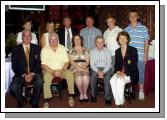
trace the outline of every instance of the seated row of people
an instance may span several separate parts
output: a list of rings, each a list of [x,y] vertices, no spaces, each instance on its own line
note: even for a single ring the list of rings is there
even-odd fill
[[[142,25],[139,21],[139,12],[135,10],[131,10],[130,12],[129,10],[128,18],[130,23],[129,24],[126,28],[124,28],[124,31],[128,32],[131,38],[131,42],[129,44],[134,47],[137,48],[138,55],[139,55],[138,59],[139,79],[139,95],[138,99],[140,100],[144,100],[144,83],[145,69],[145,65],[148,59],[148,55],[149,37],[148,30],[146,26]],[[101,30],[95,27],[94,26],[94,19],[90,16],[85,19],[86,27],[80,30],[79,32],[74,29],[71,25],[72,22],[70,17],[64,17],[63,19],[63,23],[64,27],[62,29],[58,30],[58,34],[60,38],[60,44],[61,44],[66,47],[66,48],[71,49],[72,45],[72,40],[71,40],[74,35],[78,33],[83,37],[83,47],[84,47],[90,50],[94,48],[95,46],[94,42],[96,37],[98,36],[102,36],[102,34]],[[106,31],[105,31],[103,35],[105,40],[105,44],[107,48],[111,51],[112,57],[112,71],[114,71],[115,59],[115,50],[119,48],[119,46],[116,41],[116,37],[117,37],[119,32],[123,31],[121,27],[116,26],[116,18],[110,15],[106,18],[106,22],[108,27]],[[48,41],[49,33],[54,32],[54,23],[52,20],[51,22],[47,22],[46,27],[46,33],[43,34],[40,41],[39,42],[39,46],[43,48],[44,47],[49,45],[49,39]],[[26,21],[23,26],[24,30],[30,30],[31,28],[31,21]],[[35,33],[32,36],[32,43],[38,44]],[[18,35],[17,42],[18,44],[22,42],[21,31]]]
[[[97,36],[95,42],[95,48],[90,51],[83,47],[83,40],[81,36],[77,35],[73,36],[72,43],[72,47],[67,54],[66,48],[63,45],[59,44],[59,38],[58,34],[53,32],[49,34],[49,46],[44,47],[41,52],[38,46],[31,43],[32,37],[32,33],[28,30],[24,30],[22,33],[23,43],[16,46],[12,53],[12,68],[15,74],[12,82],[10,86],[10,91],[15,95],[18,102],[18,108],[23,106],[24,99],[22,95],[22,86],[24,82],[33,82],[34,86],[32,99],[30,101],[32,107],[38,107],[38,101],[40,93],[43,86],[44,98],[44,107],[47,108],[49,107],[49,102],[52,97],[50,86],[53,78],[56,77],[60,77],[66,79],[68,87],[69,97],[68,103],[70,107],[74,106],[74,81],[80,93],[79,98],[80,102],[88,102],[89,99],[87,91],[90,82],[91,90],[91,102],[96,102],[97,88],[97,82],[98,78],[104,78],[104,90],[105,94],[104,97],[106,105],[111,105],[112,99],[112,91],[116,105],[123,105],[124,101],[123,89],[126,83],[131,82],[138,83],[138,70],[137,66],[138,56],[136,48],[129,46],[130,37],[129,37],[128,33],[123,31],[118,34],[117,41],[121,47],[115,51],[115,73],[113,76],[112,67],[112,62],[111,55],[112,57],[111,51],[104,46],[105,42],[103,36]],[[90,64],[90,69],[88,68]]]

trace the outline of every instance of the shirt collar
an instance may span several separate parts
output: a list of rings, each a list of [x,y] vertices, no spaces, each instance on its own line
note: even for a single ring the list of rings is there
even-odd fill
[[[71,26],[69,29],[65,28],[66,33],[68,29],[70,32],[71,30]]]
[[[30,44],[28,45],[26,45],[22,43],[23,47],[26,48],[26,47],[30,48]]]

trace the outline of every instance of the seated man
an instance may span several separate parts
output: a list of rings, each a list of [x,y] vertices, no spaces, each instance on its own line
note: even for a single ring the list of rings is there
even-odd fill
[[[67,80],[68,90],[70,95],[69,100],[69,105],[70,107],[74,106],[74,101],[73,97],[74,93],[74,77],[73,72],[67,69],[69,65],[69,61],[67,52],[65,47],[59,44],[59,38],[57,34],[55,33],[50,33],[49,38],[49,45],[48,47],[44,47],[41,52],[41,57],[43,73],[44,80],[44,84],[43,88],[44,92],[44,107],[47,108],[49,107],[49,103],[50,99],[52,96],[50,87],[52,82],[52,79],[55,77],[59,77],[63,78]]]
[[[110,105],[111,103],[111,92],[110,79],[112,74],[111,63],[112,62],[111,57],[112,53],[111,55],[110,49],[109,51],[105,46],[104,48],[104,38],[100,36],[97,36],[95,41],[96,43],[96,47],[90,51],[90,61],[91,73],[90,77],[91,93],[92,96],[91,100],[92,102],[96,102],[97,84],[97,79],[100,78],[104,78],[104,83],[105,99],[105,103],[106,105]]]
[[[36,108],[39,107],[38,104],[38,100],[42,86],[43,82],[41,74],[41,67],[40,54],[40,50],[38,46],[34,44],[31,43],[32,35],[31,31],[25,30],[22,33],[23,39],[22,37],[23,41],[22,44],[17,45],[15,49],[12,52],[12,59],[11,57],[12,63],[12,68],[15,74],[13,78],[12,82],[10,86],[10,90],[16,98],[18,103],[17,107],[23,107],[24,97],[23,99],[22,92],[22,87],[25,82],[32,82],[33,84],[33,94],[31,99],[30,102],[31,106]]]

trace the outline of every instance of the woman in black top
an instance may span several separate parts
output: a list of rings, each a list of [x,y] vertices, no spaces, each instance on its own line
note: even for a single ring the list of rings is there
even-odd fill
[[[118,106],[122,106],[123,105],[125,100],[124,99],[124,90],[125,84],[130,82],[135,83],[139,82],[138,81],[138,69],[137,65],[138,59],[137,49],[129,45],[130,38],[128,33],[124,31],[123,31],[118,34],[117,41],[120,46],[115,52],[115,73],[112,77],[110,81],[111,86],[113,94],[115,100],[115,104]]]

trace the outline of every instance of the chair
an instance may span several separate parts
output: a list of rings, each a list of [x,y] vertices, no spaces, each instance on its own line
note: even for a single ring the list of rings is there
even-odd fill
[[[62,83],[61,85],[62,78],[56,77],[54,77],[51,84],[51,90],[53,97],[57,96],[58,94],[60,101],[62,97]]]
[[[27,104],[28,99],[32,96],[33,92],[33,86],[34,88],[33,83],[34,82],[24,82],[22,89],[22,91],[23,89],[22,94],[25,99],[24,100],[25,104]]]
[[[128,82],[125,86],[124,93],[125,97],[129,102],[130,104],[132,101],[132,99],[135,100],[135,84],[129,83]]]
[[[100,96],[100,94],[104,95],[104,78],[98,78],[97,81],[97,85],[98,93]]]

